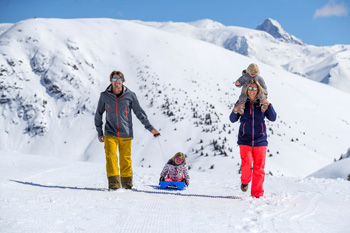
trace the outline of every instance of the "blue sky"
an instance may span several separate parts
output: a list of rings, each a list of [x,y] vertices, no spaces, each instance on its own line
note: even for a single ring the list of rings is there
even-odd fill
[[[287,32],[301,39],[307,44],[318,45],[350,44],[350,19],[349,14],[350,0],[243,0],[239,1],[231,0],[126,0],[14,0],[0,0],[0,23],[13,23],[33,17],[42,18],[109,18],[131,20],[189,22],[204,19],[210,19],[215,20],[227,26],[239,26],[253,29],[267,18],[271,18],[278,21]]]

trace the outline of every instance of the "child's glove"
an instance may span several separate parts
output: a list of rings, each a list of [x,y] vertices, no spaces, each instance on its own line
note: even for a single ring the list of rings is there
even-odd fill
[[[162,175],[159,180],[160,181],[165,181],[165,179]]]
[[[189,181],[188,180],[184,178],[185,179],[180,180],[183,182],[188,186],[189,186]]]

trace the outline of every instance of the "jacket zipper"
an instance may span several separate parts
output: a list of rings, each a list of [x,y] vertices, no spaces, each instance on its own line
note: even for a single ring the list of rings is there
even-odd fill
[[[255,121],[254,116],[254,103],[249,103],[251,104],[252,114],[252,118],[253,122],[252,127],[252,147],[254,147],[254,119]],[[253,108],[252,106],[253,104]]]
[[[118,138],[120,134],[119,126],[119,122],[118,111],[118,103],[117,105],[118,98],[116,97],[115,96],[116,100],[116,110],[117,124]]]
[[[243,131],[242,136],[244,136],[244,135],[245,131],[244,133],[245,124],[245,122],[243,126]]]
[[[265,136],[263,123],[261,123],[263,136]]]
[[[118,107],[117,100],[118,102],[118,99],[116,95],[115,96],[116,106],[116,110],[117,124],[118,138],[120,136],[119,123]],[[119,98],[125,93],[125,89],[124,91],[120,97]]]
[[[125,104],[126,117],[127,122],[128,121],[128,117],[127,106]]]
[[[109,106],[108,104],[107,115],[107,121],[109,121]]]

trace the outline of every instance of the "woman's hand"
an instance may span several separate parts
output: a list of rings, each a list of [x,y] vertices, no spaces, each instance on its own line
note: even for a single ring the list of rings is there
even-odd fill
[[[234,112],[238,112],[238,109],[243,108],[245,107],[245,103],[238,103],[234,106],[233,110]]]
[[[100,136],[99,138],[98,136],[98,140],[101,142],[104,142],[104,136]]]
[[[270,104],[268,100],[264,99],[260,99],[260,103],[263,105],[267,104],[266,105],[268,106]]]

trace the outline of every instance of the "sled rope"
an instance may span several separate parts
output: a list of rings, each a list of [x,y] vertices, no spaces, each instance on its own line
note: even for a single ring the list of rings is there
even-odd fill
[[[163,158],[164,162],[165,160],[166,162],[163,150],[160,142],[159,137],[158,138],[158,143],[160,147]]]
[[[147,193],[152,194],[159,194],[172,195],[184,197],[203,197],[207,198],[222,199],[241,199],[241,197],[235,196],[218,196],[214,195],[198,194],[190,194],[175,192],[177,193],[166,192],[156,191],[152,191],[140,190],[133,188],[132,191],[139,192]]]

